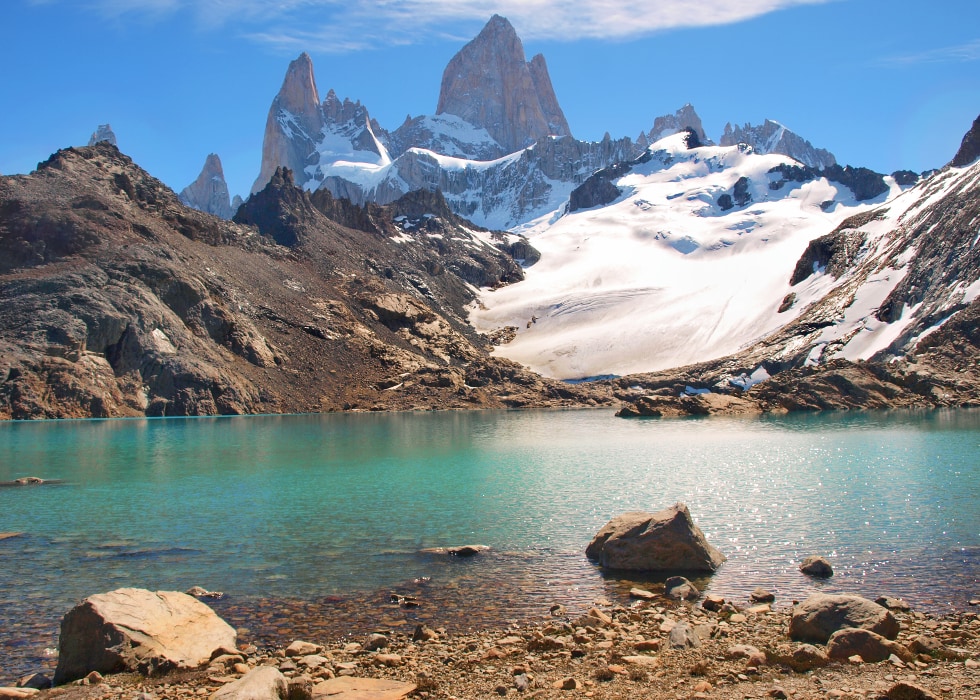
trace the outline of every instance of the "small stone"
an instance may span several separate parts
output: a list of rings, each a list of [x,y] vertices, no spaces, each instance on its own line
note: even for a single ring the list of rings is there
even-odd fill
[[[400,666],[403,662],[402,656],[397,654],[387,654],[379,653],[374,656],[374,661],[376,665],[391,667]]]
[[[783,688],[776,686],[769,690],[768,695],[769,697],[774,698],[778,700],[786,700],[790,697]]]
[[[767,664],[767,659],[766,654],[758,650],[751,654],[750,654],[746,661],[746,668],[758,668]]]
[[[520,692],[524,692],[529,689],[530,685],[527,675],[523,674],[518,674],[513,677],[514,683],[515,688]]]
[[[553,604],[549,610],[551,616],[556,617],[561,617],[566,615],[567,611],[564,605],[558,604]]]
[[[771,606],[767,603],[763,604],[758,604],[750,607],[745,610],[746,613],[751,614],[763,614],[771,612]]]
[[[855,665],[860,665],[865,663],[863,657],[858,654],[855,654],[848,657],[848,662]]]
[[[774,594],[762,588],[756,588],[749,596],[751,602],[756,603],[770,603],[774,602],[776,598]]]
[[[656,594],[646,590],[634,587],[629,592],[629,597],[644,600],[651,600],[657,598]]]
[[[608,615],[602,611],[597,608],[593,608],[588,611],[587,616],[591,617],[597,620],[603,624],[608,625],[612,623],[612,618]]]
[[[375,633],[370,635],[363,645],[363,649],[368,652],[375,651],[379,649],[387,647],[389,642],[388,638],[382,634]]]
[[[829,561],[825,557],[813,555],[805,558],[800,566],[800,571],[807,575],[820,578],[828,578],[833,576],[833,570]]]
[[[251,669],[247,664],[243,663],[235,663],[232,668],[234,672],[243,675],[248,673]]]
[[[751,657],[754,654],[759,653],[759,649],[757,647],[750,645],[739,644],[729,647],[726,651],[726,657],[730,659],[745,658]]]
[[[439,639],[439,633],[429,627],[425,624],[416,625],[412,638],[413,641],[433,641]]]
[[[968,659],[964,661],[965,667],[969,669],[976,669],[980,668],[980,662],[973,659]]]
[[[574,677],[568,677],[554,682],[552,687],[562,690],[569,691],[578,689],[581,684]]]
[[[669,641],[672,648],[697,648],[701,646],[701,641],[695,630],[688,623],[679,623],[671,629],[669,636]]]
[[[634,648],[638,651],[644,652],[645,651],[659,651],[661,647],[661,640],[657,639],[652,639],[648,640],[639,641],[634,644]]]
[[[729,618],[729,622],[734,623],[743,623],[747,621],[747,615],[740,613],[734,613]]]
[[[659,659],[657,657],[644,655],[633,655],[629,656],[626,656],[621,659],[628,664],[650,668],[654,668],[660,665]]]
[[[97,671],[93,671],[84,677],[88,685],[96,685],[104,683],[104,678],[101,673]]]
[[[309,642],[297,640],[291,643],[285,650],[285,655],[289,657],[300,657],[319,653],[323,651],[323,647]]]
[[[713,687],[710,682],[702,680],[695,684],[693,688],[694,692],[706,693],[711,691]]]
[[[714,594],[710,594],[705,596],[704,600],[702,602],[702,607],[707,610],[716,612],[721,610],[725,603],[725,599],[721,596]]]

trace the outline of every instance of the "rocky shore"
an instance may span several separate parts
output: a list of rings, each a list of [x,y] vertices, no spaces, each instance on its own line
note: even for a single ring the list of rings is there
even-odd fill
[[[793,613],[788,601],[752,602],[770,599],[760,590],[747,601],[724,601],[712,595],[693,602],[672,600],[654,586],[652,591],[637,590],[628,606],[597,600],[585,614],[570,614],[559,601],[537,619],[465,634],[421,625],[411,634],[381,628],[356,640],[303,639],[259,649],[240,634],[236,648],[216,650],[208,667],[147,678],[138,674],[92,675],[75,683],[44,690],[21,688],[0,691],[0,697],[76,700],[266,697],[299,700],[314,698],[482,698],[510,696],[528,698],[770,698],[819,699],[980,698],[980,618],[973,609],[938,617],[911,610],[895,599],[879,599],[896,622],[896,638],[881,661],[865,661],[856,651],[847,658],[834,659],[834,645],[793,641],[790,636]],[[244,689],[240,680],[247,676],[252,686]],[[363,679],[384,680],[378,687]],[[880,658],[863,649],[861,655]]]

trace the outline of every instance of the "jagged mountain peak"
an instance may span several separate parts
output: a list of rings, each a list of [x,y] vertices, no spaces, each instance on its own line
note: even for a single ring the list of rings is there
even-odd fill
[[[91,136],[87,145],[92,146],[100,142],[106,142],[110,143],[114,146],[117,146],[117,139],[109,123],[98,125],[97,129]]]
[[[316,84],[311,56],[304,52],[290,63],[283,82],[277,97],[280,107],[288,110],[297,115],[312,115],[321,102]]]
[[[961,145],[950,164],[955,167],[963,167],[968,165],[980,158],[980,116],[978,116],[971,128],[964,136]]]
[[[181,191],[179,195],[180,201],[191,207],[217,216],[224,219],[231,219],[236,209],[232,204],[223,171],[221,160],[217,154],[212,153],[207,156],[201,172],[196,180]]]
[[[761,154],[779,154],[788,156],[805,165],[820,170],[837,164],[835,156],[827,150],[813,147],[811,143],[777,121],[766,119],[762,125],[756,127],[747,122],[742,126],[727,123],[719,143],[723,146],[730,146],[745,143]]]
[[[706,135],[699,115],[691,104],[687,103],[672,114],[663,115],[655,118],[652,129],[644,136],[648,143],[653,143],[661,139],[687,129],[693,130],[702,145],[713,145]]]
[[[504,17],[494,15],[476,38],[467,44],[451,59],[444,72],[436,113],[456,115],[477,128],[484,128],[508,152],[517,151],[548,135],[570,135],[569,127],[555,95],[544,59],[536,57],[530,64],[526,60],[523,45],[512,25]]]

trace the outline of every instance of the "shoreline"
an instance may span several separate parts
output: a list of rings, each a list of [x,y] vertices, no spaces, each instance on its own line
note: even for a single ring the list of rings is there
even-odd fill
[[[240,660],[223,659],[207,668],[147,678],[132,674],[109,675],[95,683],[69,684],[38,694],[67,700],[130,699],[141,692],[168,699],[208,695],[259,666],[276,666],[291,682],[314,684],[333,677],[382,678],[418,686],[412,697],[450,698],[523,697],[548,698],[776,698],[860,700],[889,697],[888,690],[903,681],[931,694],[907,697],[980,699],[980,608],[974,607],[939,616],[912,611],[892,610],[901,626],[897,641],[906,648],[925,636],[939,641],[935,654],[920,653],[873,663],[852,661],[809,662],[793,669],[780,653],[803,646],[787,637],[790,607],[732,601],[720,610],[705,610],[702,600],[681,603],[656,593],[649,599],[635,598],[627,605],[596,599],[586,612],[563,608],[560,601],[533,618],[460,631],[426,623],[413,630],[396,630],[383,624],[336,639],[287,634],[279,643],[255,643],[246,633],[238,638]],[[683,624],[695,632],[696,640],[678,646],[673,629]],[[284,649],[297,640],[316,646],[301,657],[288,655]]]

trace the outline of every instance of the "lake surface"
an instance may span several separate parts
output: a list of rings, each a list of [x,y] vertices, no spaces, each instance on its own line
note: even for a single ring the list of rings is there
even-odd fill
[[[28,476],[65,480],[63,484],[0,488],[0,533],[24,533],[0,541],[0,682],[50,664],[61,616],[82,597],[124,586],[183,591],[194,584],[227,593],[214,607],[257,640],[335,634],[426,622],[455,628],[539,617],[555,602],[583,609],[598,597],[624,603],[634,582],[600,572],[582,553],[595,532],[613,516],[628,510],[657,510],[683,500],[710,541],[730,558],[716,574],[697,583],[741,603],[756,586],[768,587],[784,605],[815,590],[901,596],[923,610],[962,608],[980,591],[980,411],[851,413],[732,419],[622,420],[604,411],[456,412],[0,423],[0,482]],[[825,583],[806,578],[796,570],[801,558],[820,553],[832,560],[837,574]],[[419,552],[424,548],[473,543],[491,545],[490,554],[461,560]],[[409,611],[388,600],[391,591],[418,596],[423,606]]]

